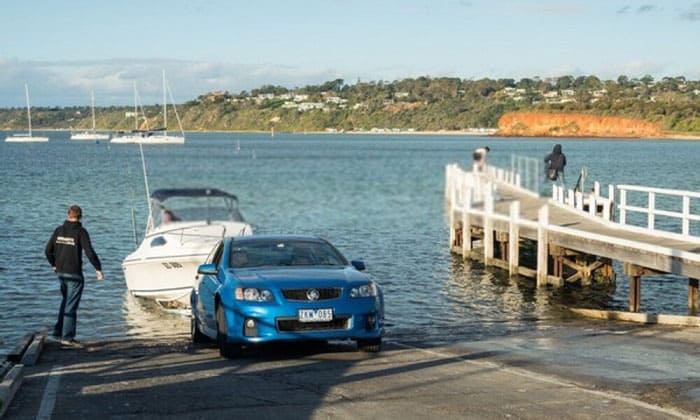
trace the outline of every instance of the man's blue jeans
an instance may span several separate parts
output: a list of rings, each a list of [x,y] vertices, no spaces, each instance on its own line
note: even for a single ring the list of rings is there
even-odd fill
[[[54,336],[59,336],[64,340],[73,340],[76,334],[77,312],[81,298],[84,286],[84,280],[74,275],[64,275],[58,274],[62,299],[59,310],[57,322],[54,328]]]

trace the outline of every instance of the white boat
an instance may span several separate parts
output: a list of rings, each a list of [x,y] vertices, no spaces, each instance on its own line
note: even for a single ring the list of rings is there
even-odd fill
[[[46,136],[33,136],[32,133],[31,114],[31,110],[29,98],[29,93],[27,84],[25,82],[25,89],[27,110],[28,120],[28,133],[14,134],[6,137],[4,142],[48,142],[49,138]]]
[[[173,101],[173,107],[179,126],[181,135],[169,135],[167,129],[167,96],[168,88],[165,76],[165,71],[163,71],[163,108],[164,124],[162,128],[151,130],[139,130],[137,117],[136,129],[131,132],[127,133],[122,133],[112,138],[111,143],[120,144],[155,144],[159,145],[176,144],[184,144],[185,140],[185,136],[177,110]],[[135,89],[135,115],[138,116],[138,96]]]
[[[163,145],[172,144],[184,144],[185,138],[182,136],[176,136],[168,135],[167,131],[151,130],[134,130],[127,133],[118,133],[120,134],[110,140],[111,143],[120,144],[142,144],[146,145],[151,144]]]
[[[96,130],[95,112],[94,97],[94,91],[92,91],[91,96],[92,122],[92,130],[85,131],[77,133],[72,133],[70,139],[73,140],[90,140],[94,141],[101,140],[108,140],[110,137],[110,135],[105,133],[97,133]]]
[[[187,189],[162,189],[154,191],[150,196],[149,209],[150,213],[144,238],[136,250],[125,258],[122,265],[127,288],[133,296],[155,299],[159,303],[169,306],[189,306],[189,297],[197,271],[198,266],[204,262],[215,244],[225,236],[245,236],[253,233],[253,227],[245,221],[238,208],[238,201],[235,196],[218,189],[210,188],[189,188]]]

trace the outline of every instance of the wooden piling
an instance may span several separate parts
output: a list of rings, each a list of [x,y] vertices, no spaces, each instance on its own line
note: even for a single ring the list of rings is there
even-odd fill
[[[470,254],[472,250],[472,236],[471,229],[472,231],[471,214],[470,215],[471,209],[472,193],[470,189],[466,189],[465,194],[464,200],[464,204],[462,210],[462,257],[467,258]]]
[[[629,311],[637,313],[640,312],[641,300],[641,276],[630,276],[630,284],[629,307]]]
[[[510,204],[509,244],[508,259],[509,275],[513,275],[518,274],[519,258],[519,227],[518,222],[520,211],[520,201],[515,201]]]
[[[625,273],[630,279],[629,302],[629,312],[639,312],[641,304],[641,277],[645,272],[645,268],[629,263],[624,263],[624,269]]]
[[[454,187],[451,192],[451,196],[449,208],[449,237],[450,249],[455,245],[456,235],[455,217],[454,216],[456,204],[456,190]]]
[[[492,191],[492,184],[487,182],[484,194],[484,209],[485,211],[483,224],[484,228],[483,244],[484,250],[484,265],[488,266],[494,258],[494,234],[493,225],[494,203],[494,199]]]
[[[542,287],[548,285],[548,231],[547,229],[549,217],[549,209],[546,204],[539,209],[538,214],[537,243],[537,287]]]
[[[508,232],[495,231],[495,239],[498,246],[498,256],[494,258],[499,259],[505,263],[508,261],[509,245],[509,237]]]
[[[689,278],[688,287],[688,303],[689,313],[692,315],[696,315],[698,311],[699,297],[699,280],[695,278]]]
[[[552,271],[552,275],[556,277],[563,278],[564,274],[564,270],[563,270],[565,258],[565,249],[555,245],[549,245],[549,254],[551,255],[553,262]]]

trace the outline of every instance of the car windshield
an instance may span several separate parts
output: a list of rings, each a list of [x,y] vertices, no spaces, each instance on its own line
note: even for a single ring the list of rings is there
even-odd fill
[[[243,268],[267,266],[311,266],[318,265],[331,266],[336,265],[343,266],[348,264],[345,258],[329,243],[322,241],[288,240],[267,240],[263,241],[243,241],[232,246],[229,262],[229,266],[233,268]]]

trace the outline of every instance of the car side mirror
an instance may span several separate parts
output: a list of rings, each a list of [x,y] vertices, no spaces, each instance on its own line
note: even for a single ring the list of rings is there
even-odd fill
[[[359,260],[354,260],[350,262],[352,263],[351,264],[356,270],[360,271],[364,271],[366,267],[364,262]]]
[[[203,264],[198,267],[198,274],[209,275],[214,275],[218,274],[218,268],[217,270],[216,264]]]

